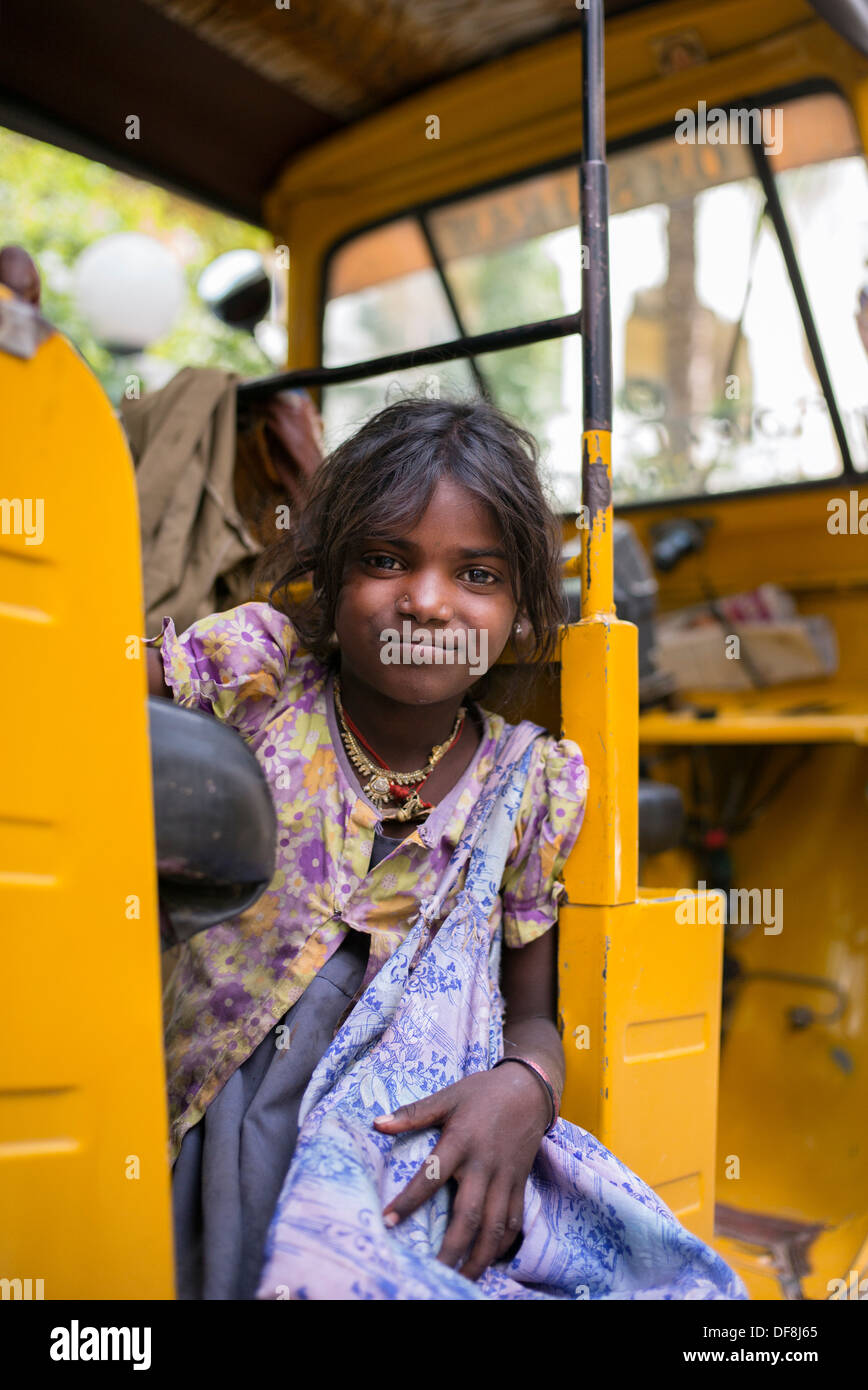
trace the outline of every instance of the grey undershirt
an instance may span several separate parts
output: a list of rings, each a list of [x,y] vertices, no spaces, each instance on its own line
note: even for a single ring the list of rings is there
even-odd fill
[[[224,1085],[199,1122],[185,1134],[173,1171],[173,1188],[177,1297],[183,1300],[250,1300],[255,1296],[263,1261],[266,1235],[297,1140],[299,1105],[315,1068],[348,1011],[365,975],[370,943],[369,935],[348,929],[346,938],[279,1022],[289,1029],[289,1048],[281,1050],[276,1039],[288,1036],[272,1030]],[[401,840],[375,832],[369,870],[377,866]]]

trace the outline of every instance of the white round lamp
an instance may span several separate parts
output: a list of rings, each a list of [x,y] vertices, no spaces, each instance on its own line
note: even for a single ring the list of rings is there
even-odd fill
[[[77,260],[74,272],[74,290],[78,306],[98,341],[116,354],[140,352],[166,335],[174,323],[185,294],[184,276],[178,261],[160,242],[146,235],[131,232],[110,235],[88,247]]]

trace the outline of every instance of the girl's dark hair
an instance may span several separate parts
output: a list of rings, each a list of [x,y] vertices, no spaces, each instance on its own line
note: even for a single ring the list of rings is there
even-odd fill
[[[334,619],[345,566],[353,546],[363,534],[385,537],[417,524],[442,477],[449,476],[489,507],[499,524],[514,592],[535,638],[527,659],[550,660],[554,653],[559,626],[567,620],[561,589],[560,566],[561,527],[545,496],[538,471],[539,450],[532,435],[487,401],[407,398],[384,407],[330,454],[318,471],[307,503],[286,536],[263,552],[253,579],[257,590],[270,583],[269,602],[291,619],[304,646],[325,663],[333,658]],[[313,597],[298,603],[283,590],[312,572]]]

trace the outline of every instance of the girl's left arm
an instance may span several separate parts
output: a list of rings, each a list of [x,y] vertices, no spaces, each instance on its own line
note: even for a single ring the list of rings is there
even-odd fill
[[[386,1134],[435,1127],[442,1129],[439,1141],[421,1170],[385,1209],[386,1225],[396,1224],[425,1202],[450,1179],[458,1183],[451,1218],[438,1258],[470,1279],[477,1279],[491,1263],[504,1257],[521,1231],[526,1183],[552,1115],[548,1090],[531,1069],[515,1064],[477,1073],[374,1122]],[[559,1096],[564,1084],[564,1055],[555,1021],[557,990],[557,926],[522,948],[503,948],[502,987],[506,1008],[504,1023],[504,1056],[521,1055],[537,1063],[547,1073]]]
[[[503,947],[502,968],[502,990],[506,1007],[503,1030],[505,1059],[513,1055],[525,1057],[537,1063],[548,1076],[558,1097],[562,1094],[565,1080],[565,1059],[559,1031],[556,1022],[557,998],[557,923],[552,928],[523,948]],[[547,1095],[540,1081],[540,1090]]]

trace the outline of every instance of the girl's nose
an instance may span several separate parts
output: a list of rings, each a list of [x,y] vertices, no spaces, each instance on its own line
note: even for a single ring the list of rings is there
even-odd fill
[[[452,619],[454,611],[447,594],[442,580],[433,575],[420,576],[405,580],[396,606],[401,616],[412,619],[419,624],[435,621],[447,623]]]

